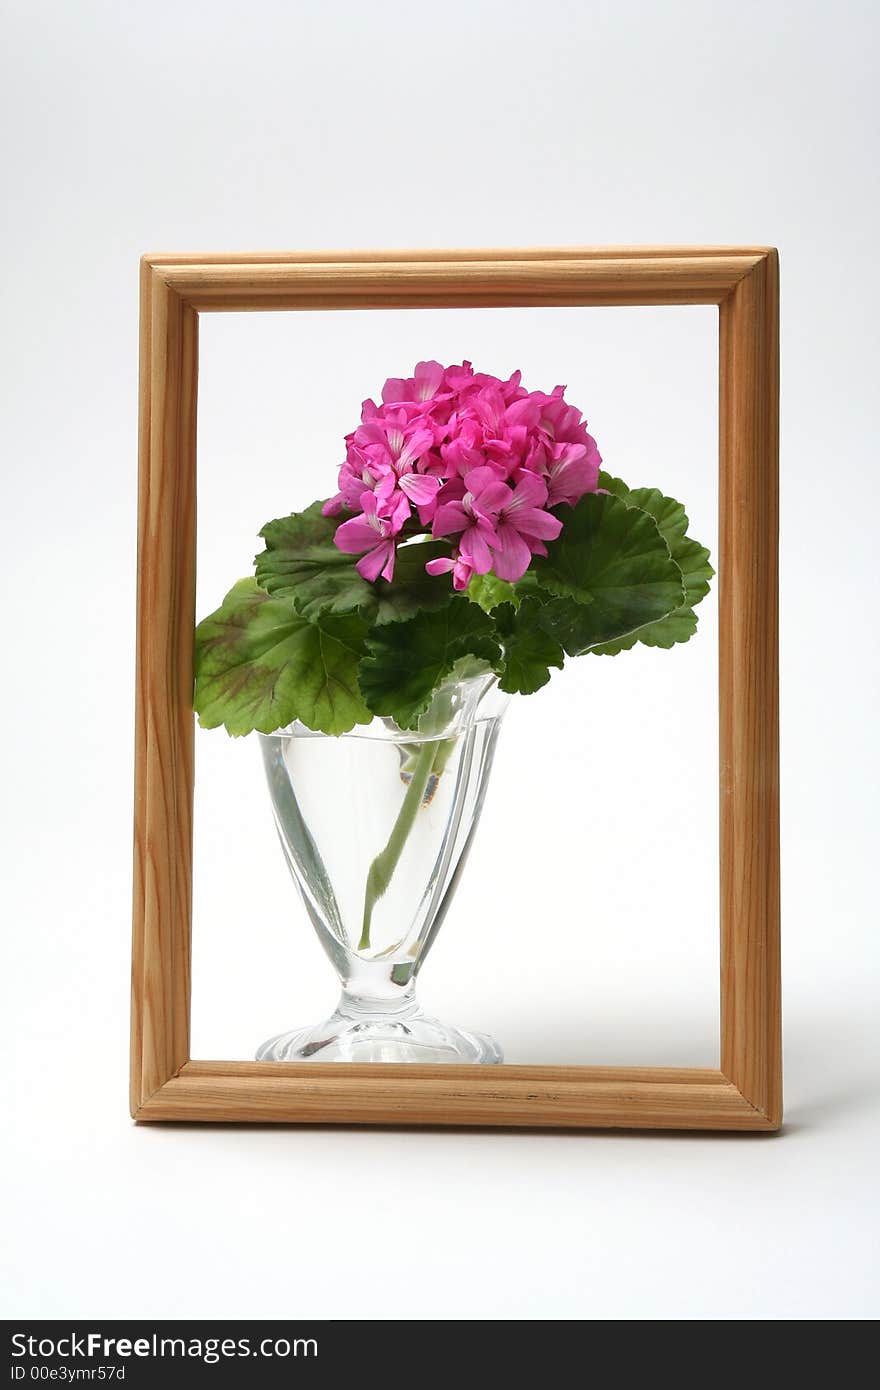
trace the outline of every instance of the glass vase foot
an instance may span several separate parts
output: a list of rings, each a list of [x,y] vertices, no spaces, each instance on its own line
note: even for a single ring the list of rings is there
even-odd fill
[[[406,1016],[364,1013],[357,1016],[338,1010],[323,1023],[281,1034],[266,1041],[256,1052],[257,1061],[292,1062],[439,1063],[498,1064],[503,1061],[501,1049],[492,1038],[444,1024],[418,1010]]]

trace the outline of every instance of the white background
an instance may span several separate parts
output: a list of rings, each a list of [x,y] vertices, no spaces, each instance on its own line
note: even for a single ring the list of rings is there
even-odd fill
[[[876,502],[874,265],[877,230],[871,4],[509,3],[451,0],[439,10],[398,4],[90,4],[4,3],[4,463],[3,846],[6,1264],[2,1313],[26,1317],[853,1318],[876,1316],[878,1068],[876,904]],[[779,1138],[133,1127],[126,1116],[133,674],[137,257],[144,250],[590,244],[619,242],[768,243],[780,246],[783,273],[782,532],[783,812],[787,1127]],[[423,976],[424,1002],[458,1022],[494,1030],[511,1060],[713,1062],[717,1051],[713,600],[690,648],[579,663],[509,714],[481,833],[457,903]],[[714,544],[715,330],[713,310],[216,317],[204,323],[200,440],[200,613],[249,565],[260,523],[323,494],[360,400],[420,356],[470,357],[491,372],[522,366],[531,385],[567,381],[612,470],[684,497],[700,539]],[[198,736],[194,1052],[245,1056],[264,1035],[330,1009],[333,982],[284,878],[251,745]]]

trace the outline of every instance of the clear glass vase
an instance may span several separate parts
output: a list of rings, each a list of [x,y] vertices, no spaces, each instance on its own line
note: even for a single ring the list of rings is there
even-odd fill
[[[493,1039],[442,1023],[424,1013],[416,999],[415,980],[448,910],[482,810],[500,724],[507,702],[491,676],[484,675],[442,686],[415,731],[402,730],[391,719],[377,719],[338,738],[317,734],[298,723],[260,738],[275,820],[288,864],[318,937],[341,980],[342,994],[336,1010],[325,1022],[282,1034],[261,1045],[257,1060],[292,1061],[498,1063],[503,1056]]]

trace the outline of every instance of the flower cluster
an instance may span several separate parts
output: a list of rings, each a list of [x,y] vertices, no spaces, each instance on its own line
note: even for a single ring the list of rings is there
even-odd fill
[[[347,453],[339,473],[339,493],[324,505],[325,516],[354,513],[338,525],[334,541],[341,551],[361,556],[356,567],[365,580],[392,579],[397,545],[424,532],[450,541],[450,555],[427,562],[429,574],[452,572],[455,589],[465,589],[473,575],[490,573],[513,583],[524,575],[534,554],[546,554],[546,541],[556,539],[563,525],[552,509],[563,503],[573,506],[584,493],[597,491],[600,454],[578,410],[564,400],[564,387],[558,385],[550,394],[525,391],[518,371],[506,381],[474,371],[468,362],[446,368],[434,361],[418,363],[413,378],[387,380],[380,405],[365,400],[360,427],[346,437]]]

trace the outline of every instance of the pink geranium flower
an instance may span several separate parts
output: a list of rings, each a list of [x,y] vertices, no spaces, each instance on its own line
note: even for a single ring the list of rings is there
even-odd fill
[[[465,557],[473,572],[480,574],[486,573],[493,567],[490,545],[497,542],[494,521],[500,503],[509,490],[491,467],[484,466],[468,471],[463,480],[453,479],[442,490],[434,518],[433,533],[434,537],[457,536],[459,552]]]
[[[434,431],[417,419],[408,418],[405,410],[394,410],[381,418],[377,417],[362,424],[355,433],[353,445],[367,460],[369,469],[377,478],[376,491],[383,500],[390,502],[397,490],[427,514],[421,520],[428,523],[440,483],[438,477],[425,475],[415,471],[418,461],[430,451],[434,443]]]
[[[328,516],[338,515],[343,509],[354,511],[358,509],[360,498],[365,490],[374,491],[380,478],[378,471],[371,468],[366,459],[359,457],[354,449],[350,447],[349,456],[341,466],[338,479],[339,489],[336,495],[324,503],[322,510],[323,515]]]
[[[552,507],[563,502],[573,506],[585,492],[596,491],[601,460],[594,440],[587,435],[587,443],[558,443],[553,446],[551,459],[546,471],[546,480],[548,496],[547,506]]]
[[[382,390],[382,401],[386,404],[401,402],[426,402],[437,396],[444,382],[445,369],[436,361],[417,362],[413,378],[405,379],[388,378]]]
[[[579,411],[565,400],[562,385],[549,393],[525,391],[518,370],[505,380],[475,371],[469,361],[445,368],[434,360],[418,362],[412,377],[387,379],[378,405],[370,399],[363,401],[360,426],[346,437],[347,454],[339,472],[339,493],[323,505],[325,515],[336,515],[344,509],[356,514],[337,528],[336,543],[349,554],[364,551],[357,568],[366,578],[391,577],[396,543],[430,527],[434,537],[450,539],[452,554],[429,562],[429,574],[452,573],[456,589],[466,588],[473,574],[494,573],[513,582],[522,577],[534,554],[546,554],[546,543],[560,534],[562,523],[550,510],[564,504],[573,506],[585,492],[597,490],[600,456]]]
[[[336,546],[345,553],[356,554],[366,551],[355,567],[363,578],[371,582],[381,576],[390,582],[393,577],[396,548],[394,539],[409,516],[409,507],[405,498],[398,502],[395,509],[389,515],[380,510],[380,501],[375,492],[366,490],[359,499],[363,514],[343,522],[337,529],[335,539]]]
[[[533,553],[546,554],[545,541],[556,539],[562,528],[562,521],[543,509],[547,499],[547,486],[536,474],[524,473],[513,489],[506,487],[508,497],[497,510],[495,522],[496,541],[492,551],[494,573],[500,578],[514,583],[527,571]]]
[[[434,577],[451,571],[453,576],[453,587],[459,591],[466,589],[474,572],[473,564],[463,555],[459,553],[453,557],[440,557],[425,564],[426,571]]]

